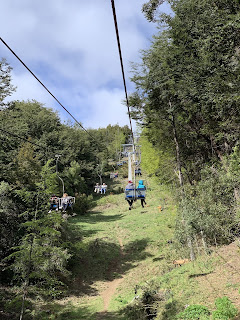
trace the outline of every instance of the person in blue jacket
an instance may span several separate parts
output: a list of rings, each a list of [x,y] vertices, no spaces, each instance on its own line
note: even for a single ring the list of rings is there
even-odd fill
[[[139,180],[139,183],[137,189],[139,189],[146,190],[146,186],[143,184],[143,180]],[[141,198],[141,204],[144,209],[144,203],[146,206],[146,203],[145,198]]]

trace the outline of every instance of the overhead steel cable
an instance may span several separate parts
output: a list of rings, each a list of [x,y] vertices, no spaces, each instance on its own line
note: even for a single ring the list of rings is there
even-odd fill
[[[43,87],[56,101],[71,117],[93,140],[95,140],[95,139],[83,126],[63,105],[51,92],[40,80],[29,68],[19,57],[9,46],[0,36],[0,39],[2,42],[12,53],[21,63],[32,75]]]
[[[118,47],[119,53],[120,62],[121,66],[123,81],[125,93],[127,108],[128,108],[128,112],[130,125],[131,135],[132,133],[133,145],[134,143],[134,139],[132,125],[131,115],[129,103],[126,84],[124,68],[123,63],[121,48],[120,39],[119,35],[117,19],[115,5],[114,0],[111,0],[113,16],[114,20],[116,34]]]

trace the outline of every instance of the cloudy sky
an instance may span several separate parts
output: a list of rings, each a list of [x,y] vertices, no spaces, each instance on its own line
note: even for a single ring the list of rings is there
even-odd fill
[[[126,109],[122,102],[125,96],[123,88],[120,65],[110,0],[1,0],[1,15],[0,24],[1,36],[16,53],[73,115],[82,123],[85,128],[96,128],[118,123],[122,125],[129,124]],[[139,50],[148,48],[153,34],[157,32],[155,25],[147,22],[140,9],[145,0],[115,0],[127,85],[129,94],[134,88],[129,79],[131,67],[129,63],[139,61]],[[23,100],[34,99],[43,103],[47,106],[59,111],[62,121],[70,119],[67,114],[28,72],[0,41],[0,58],[5,57],[13,68],[12,76],[14,85],[17,86],[17,91],[12,95],[11,99]],[[162,5],[162,11],[169,11],[168,7]]]

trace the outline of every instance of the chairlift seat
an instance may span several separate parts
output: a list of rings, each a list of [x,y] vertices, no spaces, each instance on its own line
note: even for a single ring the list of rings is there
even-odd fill
[[[136,169],[135,172],[135,174],[141,174],[141,169]]]
[[[75,201],[75,197],[69,196],[68,195],[67,200],[68,207],[72,207],[74,205]],[[67,198],[62,197],[62,198],[59,198],[59,209],[62,209],[63,207],[63,199],[65,200]]]
[[[146,195],[146,188],[137,188],[136,191],[136,197],[139,199],[145,199]]]
[[[125,189],[125,198],[128,199],[135,199],[135,188],[131,188],[133,189]]]

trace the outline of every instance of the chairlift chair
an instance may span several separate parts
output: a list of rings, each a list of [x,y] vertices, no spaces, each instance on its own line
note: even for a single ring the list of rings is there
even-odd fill
[[[139,168],[137,169],[135,169],[135,175],[141,175],[141,169]]]
[[[145,199],[146,195],[146,188],[136,188],[136,198],[139,199]]]
[[[65,209],[69,209],[70,207],[72,210],[75,203],[75,197],[69,196],[67,198],[67,208]],[[63,208],[63,199],[64,199],[66,198],[63,197],[59,198],[58,202],[59,204],[59,209],[62,210]]]
[[[112,172],[111,174],[110,172],[110,179],[113,179],[118,177],[118,173],[116,173]]]
[[[129,189],[125,189],[125,199],[128,200],[134,200],[135,198],[135,193],[136,195],[135,188],[127,188]]]

